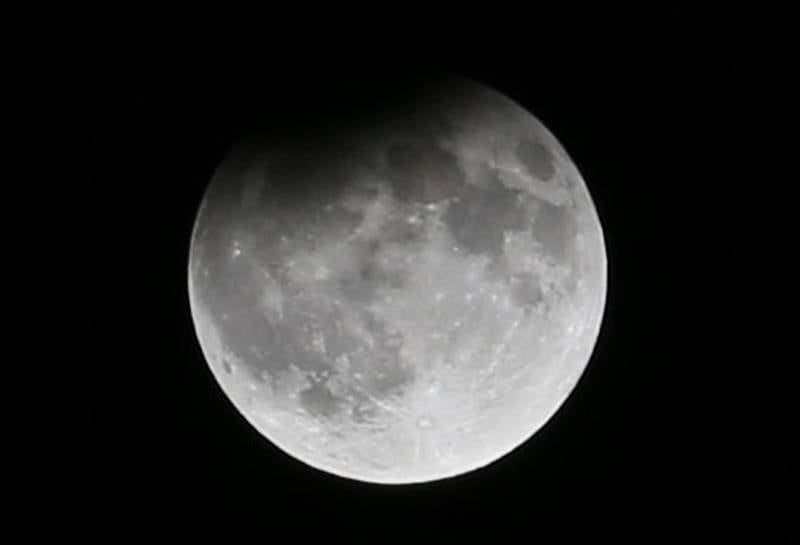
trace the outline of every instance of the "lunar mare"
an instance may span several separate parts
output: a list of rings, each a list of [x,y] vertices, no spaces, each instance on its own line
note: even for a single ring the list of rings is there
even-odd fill
[[[214,175],[198,212],[190,247],[189,286],[192,315],[203,353],[221,388],[254,428],[285,452],[311,466],[344,477],[378,483],[422,482],[454,476],[490,464],[530,438],[564,402],[587,364],[600,328],[606,293],[606,255],[600,222],[581,174],[553,135],[532,115],[506,97],[477,83],[456,81],[400,110],[351,128],[310,134],[276,145],[250,142],[231,152]]]

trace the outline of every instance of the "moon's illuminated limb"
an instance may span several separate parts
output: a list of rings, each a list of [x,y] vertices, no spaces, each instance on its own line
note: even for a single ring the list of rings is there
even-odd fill
[[[399,118],[370,129],[377,137],[325,142],[321,148],[264,150],[252,155],[232,154],[214,176],[199,212],[192,240],[189,275],[190,297],[197,333],[210,367],[227,395],[252,425],[284,451],[314,467],[348,478],[385,483],[420,482],[462,474],[496,460],[532,436],[566,399],[586,365],[598,333],[606,295],[606,262],[601,228],[584,181],[558,142],[535,118],[504,97],[480,86],[454,82],[453,93],[430,97],[414,119]]]

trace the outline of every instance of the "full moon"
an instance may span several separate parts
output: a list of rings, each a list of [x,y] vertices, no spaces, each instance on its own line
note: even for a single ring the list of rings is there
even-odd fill
[[[606,299],[606,254],[600,221],[582,175],[553,134],[529,112],[507,97],[477,82],[455,80],[408,95],[385,108],[313,130],[294,130],[282,137],[250,138],[235,146],[217,169],[203,197],[193,228],[188,269],[188,288],[194,325],[205,358],[220,387],[245,419],[278,448],[311,467],[346,478],[377,483],[415,483],[452,477],[489,465],[531,438],[558,410],[586,368],[598,335]]]

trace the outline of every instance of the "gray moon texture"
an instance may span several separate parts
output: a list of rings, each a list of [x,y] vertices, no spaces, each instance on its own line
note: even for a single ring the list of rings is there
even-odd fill
[[[278,448],[311,467],[346,478],[377,483],[415,483],[452,477],[489,465],[531,438],[556,413],[586,368],[598,336],[606,298],[607,265],[602,228],[586,183],[559,141],[533,115],[508,98],[477,82],[455,80],[430,92],[408,97],[409,102],[324,132],[295,132],[285,138],[249,139],[231,151],[214,174],[200,205],[191,240],[188,284],[193,322],[206,360],[223,391],[246,420]]]

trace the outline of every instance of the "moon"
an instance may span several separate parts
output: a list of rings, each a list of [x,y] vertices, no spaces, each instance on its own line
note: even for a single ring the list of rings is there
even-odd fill
[[[426,482],[471,472],[496,461],[532,437],[550,419],[571,392],[588,363],[600,329],[606,297],[606,255],[601,223],[583,177],[554,135],[528,111],[495,90],[470,80],[453,80],[395,101],[390,107],[312,131],[295,130],[282,138],[251,138],[234,147],[215,172],[196,215],[189,254],[188,285],[193,322],[205,358],[221,389],[251,426],[281,450],[313,468],[350,479],[387,484]]]

